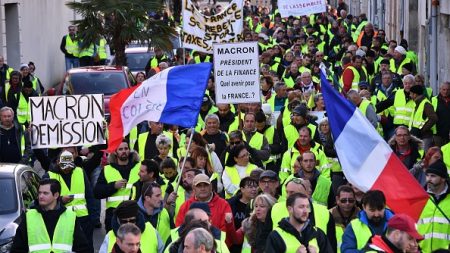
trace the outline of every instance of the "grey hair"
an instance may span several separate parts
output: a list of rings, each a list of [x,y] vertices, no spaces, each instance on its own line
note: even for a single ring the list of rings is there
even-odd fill
[[[210,119],[215,119],[220,125],[220,120],[218,116],[215,114],[209,114],[205,117],[205,121],[203,122],[206,122]]]
[[[188,235],[191,234],[194,236],[194,248],[196,249],[200,248],[201,245],[204,245],[205,249],[205,251],[212,251],[214,248],[214,239],[212,235],[206,230],[203,228],[195,228],[188,233]]]
[[[160,134],[156,139],[155,143],[157,147],[160,146],[172,146],[172,140],[170,138],[163,134]]]
[[[413,75],[409,74],[405,76],[404,76],[402,80],[403,82],[406,81],[412,81],[412,85],[416,84],[415,83],[415,77]]]
[[[279,90],[280,90],[281,86],[282,87],[287,85],[283,82],[277,82],[274,86],[275,93],[276,92]]]
[[[12,114],[13,117],[14,115],[14,111],[11,107],[5,106],[0,109],[0,113],[2,113],[6,111],[10,111]]]
[[[137,236],[141,235],[141,232],[139,228],[134,224],[130,223],[125,223],[127,224],[122,224],[117,231],[117,238],[118,238],[123,241],[126,235],[131,233],[132,235]]]

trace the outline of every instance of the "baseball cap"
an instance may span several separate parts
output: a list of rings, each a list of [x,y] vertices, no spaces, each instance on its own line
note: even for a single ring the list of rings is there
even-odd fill
[[[405,214],[395,214],[388,222],[388,227],[391,228],[399,230],[405,232],[417,240],[424,240],[423,236],[419,234],[416,228],[416,224],[415,223],[411,217]]]
[[[264,178],[268,178],[278,180],[278,176],[274,171],[270,170],[264,170],[266,171],[262,172],[259,178],[259,180],[262,180]]]
[[[195,176],[193,180],[193,185],[196,186],[201,183],[211,184],[210,180],[208,176],[204,174],[199,174]]]

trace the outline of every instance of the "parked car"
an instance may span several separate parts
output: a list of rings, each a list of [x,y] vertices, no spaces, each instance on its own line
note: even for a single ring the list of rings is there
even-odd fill
[[[149,51],[149,47],[129,47],[125,49],[125,52],[127,60],[127,65],[130,70],[133,74],[134,76],[139,72],[144,72],[145,74],[145,68],[149,60],[155,55],[153,51]]]
[[[46,93],[49,95],[70,95],[93,94],[104,94],[105,109],[105,114],[108,118],[110,112],[109,109],[109,100],[112,95],[124,89],[135,85],[136,82],[134,77],[127,67],[105,66],[90,66],[88,67],[73,68],[66,73],[64,80],[53,89]]]
[[[16,232],[16,230],[21,221],[21,214],[31,207],[38,196],[39,181],[40,179],[39,175],[29,166],[18,164],[0,164],[0,193],[1,197],[0,212],[0,253],[9,252]]]

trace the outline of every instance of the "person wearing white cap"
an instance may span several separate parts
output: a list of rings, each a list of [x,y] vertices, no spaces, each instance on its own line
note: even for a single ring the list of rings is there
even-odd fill
[[[401,46],[397,46],[394,50],[394,54],[392,59],[390,59],[390,70],[395,73],[400,74],[402,74],[402,68],[405,64],[410,63],[413,67],[412,73],[413,72],[414,74],[416,67],[414,63],[411,59],[406,57],[407,52],[405,48]]]

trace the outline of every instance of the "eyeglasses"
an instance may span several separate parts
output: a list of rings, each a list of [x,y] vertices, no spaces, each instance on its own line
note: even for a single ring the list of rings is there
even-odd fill
[[[340,199],[340,202],[346,204],[344,203],[348,203],[353,204],[355,201],[355,199],[347,198],[342,198],[344,199]]]
[[[275,183],[278,181],[274,179],[269,179],[271,180],[261,180],[260,183],[262,184],[266,184]]]

